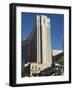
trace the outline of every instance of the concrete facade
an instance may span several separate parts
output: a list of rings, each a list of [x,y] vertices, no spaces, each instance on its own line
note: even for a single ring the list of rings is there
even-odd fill
[[[37,26],[37,62],[40,63],[48,63],[50,66],[52,62],[51,49],[51,37],[50,24],[50,18],[49,18],[46,16],[42,16],[44,15],[40,16],[36,16]]]
[[[38,62],[34,63],[32,62],[30,66],[30,76],[33,76],[34,73],[38,73],[42,70],[50,66],[51,66],[52,62],[52,58],[51,45],[51,38],[50,23],[50,18],[49,18],[46,16],[43,15],[39,16],[40,15],[36,16],[36,27],[37,41],[36,39],[37,45],[37,59],[36,57],[37,61]]]

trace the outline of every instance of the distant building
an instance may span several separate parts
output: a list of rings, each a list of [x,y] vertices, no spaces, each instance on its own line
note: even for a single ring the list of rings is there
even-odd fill
[[[62,52],[52,57],[52,59],[53,63],[57,63],[63,65],[64,65],[64,52]]]
[[[53,49],[52,52],[52,56],[55,56],[63,52],[63,50]]]

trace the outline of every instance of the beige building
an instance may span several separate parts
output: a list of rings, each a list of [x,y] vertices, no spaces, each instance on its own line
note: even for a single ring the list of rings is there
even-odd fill
[[[52,58],[51,43],[51,38],[50,23],[50,18],[46,16],[42,15],[38,16],[40,15],[36,16],[36,25],[35,30],[33,30],[34,33],[32,35],[32,39],[30,40],[29,47],[29,51],[30,63],[31,61],[30,66],[30,76],[34,76],[33,75],[38,73],[42,70],[50,66],[51,66],[52,62]]]

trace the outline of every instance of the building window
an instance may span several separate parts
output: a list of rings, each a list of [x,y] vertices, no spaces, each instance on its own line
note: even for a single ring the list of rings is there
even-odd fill
[[[37,69],[37,66],[35,66],[35,69]]]
[[[39,70],[41,69],[39,68],[38,68]]]
[[[43,20],[44,22],[45,25],[45,19]]]
[[[32,66],[32,69],[34,69],[34,66]]]

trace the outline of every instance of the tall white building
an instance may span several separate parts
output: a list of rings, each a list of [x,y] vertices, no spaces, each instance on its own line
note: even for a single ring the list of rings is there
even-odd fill
[[[36,52],[37,55],[36,60],[33,60],[37,62],[32,62],[30,65],[30,75],[31,77],[34,73],[38,73],[42,70],[43,70],[48,67],[51,66],[52,62],[52,58],[51,43],[51,29],[50,25],[51,27],[50,22],[50,18],[46,16],[42,15],[37,15],[36,18],[36,34],[38,34],[33,37],[35,38],[36,36],[36,40],[37,44],[36,42],[37,46],[36,44],[37,51],[36,49],[37,54]],[[34,47],[33,48],[34,50]],[[34,55],[34,52],[33,53]]]
[[[50,23],[50,18],[46,16],[43,15],[39,16],[40,15],[36,16],[37,26],[37,62],[40,63],[44,64],[47,63],[49,65],[51,65],[52,61],[51,48],[51,36]]]

